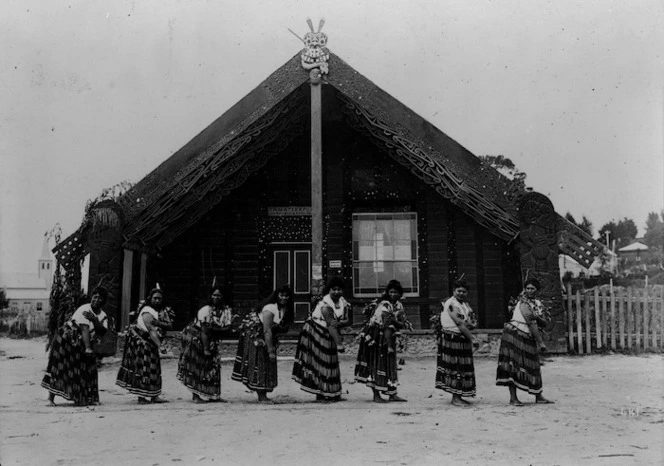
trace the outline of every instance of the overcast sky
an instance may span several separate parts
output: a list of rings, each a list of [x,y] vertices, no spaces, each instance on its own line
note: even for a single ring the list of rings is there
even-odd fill
[[[372,81],[477,155],[506,155],[527,175],[527,184],[550,197],[558,213],[589,217],[596,230],[611,219],[633,218],[643,235],[647,214],[664,208],[664,86],[664,8],[660,0],[579,0],[533,1],[501,0],[362,1],[336,0],[314,8],[311,1],[98,0],[68,1],[4,1],[0,21],[0,153],[0,273],[35,272],[44,233],[59,222],[66,237],[79,226],[86,201],[122,180],[138,181],[303,48],[288,28],[302,36],[308,29],[305,19],[325,17],[330,49]]]

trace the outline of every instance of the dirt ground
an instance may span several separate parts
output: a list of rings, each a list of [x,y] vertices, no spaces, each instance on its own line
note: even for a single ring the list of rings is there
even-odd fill
[[[527,405],[520,408],[508,406],[508,389],[494,386],[496,358],[475,358],[478,392],[472,408],[460,408],[449,405],[451,396],[434,389],[435,357],[406,358],[400,374],[400,395],[409,399],[408,403],[372,404],[369,389],[353,382],[353,355],[343,356],[341,369],[346,402],[318,405],[289,378],[293,360],[284,359],[279,362],[280,385],[273,394],[274,405],[259,405],[243,385],[230,380],[231,360],[222,365],[222,393],[229,403],[192,404],[190,394],[175,378],[177,360],[163,359],[164,397],[171,403],[158,405],[138,405],[135,398],[114,385],[119,362],[104,363],[99,378],[101,405],[88,408],[77,408],[57,397],[58,407],[46,407],[46,391],[39,386],[47,360],[43,339],[17,340],[2,338],[0,342],[0,460],[1,466],[62,464],[191,465],[221,464],[236,465],[270,464],[275,465],[401,465],[482,464],[589,465],[664,464],[664,359],[663,355],[627,356],[550,357],[543,368],[545,395],[556,401],[555,405],[535,405],[533,396],[520,395]]]

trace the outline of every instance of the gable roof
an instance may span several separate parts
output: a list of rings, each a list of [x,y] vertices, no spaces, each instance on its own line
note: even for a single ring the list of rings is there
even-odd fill
[[[123,232],[126,248],[155,251],[169,244],[276,154],[296,138],[302,136],[309,126],[309,71],[302,69],[299,52],[226,112],[140,181],[118,200],[126,220]],[[324,82],[334,89],[335,95],[341,102],[345,120],[350,126],[368,135],[373,142],[436,191],[498,237],[511,242],[518,234],[519,226],[514,199],[509,196],[511,181],[483,162],[464,147],[366,78],[336,55],[330,52],[329,71]],[[580,230],[567,228],[568,236],[576,237],[578,245],[571,244],[568,250],[594,250],[593,240]]]
[[[618,252],[630,252],[641,251],[645,251],[649,249],[648,246],[642,243],[637,241],[627,246],[618,249]]]

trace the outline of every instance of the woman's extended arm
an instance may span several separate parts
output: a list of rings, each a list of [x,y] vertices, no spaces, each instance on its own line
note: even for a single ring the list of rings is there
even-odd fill
[[[94,312],[88,310],[83,313],[83,316],[91,322],[94,328],[94,331],[98,336],[102,336],[106,333],[107,329],[103,324],[103,321],[100,321],[97,316]],[[107,320],[107,317],[104,317],[104,320]],[[89,333],[89,327],[88,330]]]
[[[79,324],[79,328],[80,328],[82,334],[82,338],[85,348],[85,353],[92,353],[91,340],[89,328],[90,327],[86,324]]]

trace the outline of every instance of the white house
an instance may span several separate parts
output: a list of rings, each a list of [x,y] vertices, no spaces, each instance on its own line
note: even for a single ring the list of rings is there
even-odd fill
[[[13,310],[20,311],[26,311],[49,312],[49,298],[52,284],[54,263],[49,246],[47,237],[45,237],[40,258],[37,261],[37,273],[27,273],[5,274],[0,277],[0,288],[5,290],[6,297],[9,302],[8,307]]]

